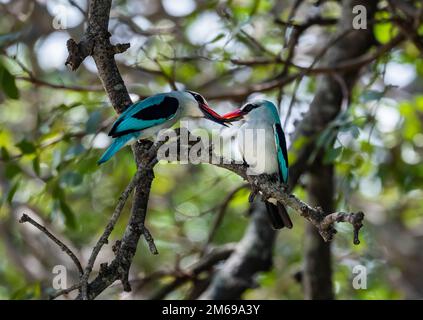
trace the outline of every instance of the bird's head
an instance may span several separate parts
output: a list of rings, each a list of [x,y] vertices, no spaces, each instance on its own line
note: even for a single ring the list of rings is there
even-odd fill
[[[221,115],[224,121],[229,123],[239,121],[249,116],[253,115],[253,117],[274,117],[279,118],[275,105],[271,102],[267,100],[255,100],[257,101],[246,103],[240,108],[234,111]]]
[[[226,122],[233,122],[240,121],[252,111],[261,107],[262,105],[259,103],[247,103],[240,108],[226,114],[222,115],[222,118],[224,118]]]
[[[226,123],[225,119],[224,119],[217,113],[212,109],[209,106],[206,100],[203,96],[198,93],[191,91],[187,90],[184,92],[187,92],[195,101],[198,107],[198,108],[201,112],[203,117],[207,119],[227,127]]]

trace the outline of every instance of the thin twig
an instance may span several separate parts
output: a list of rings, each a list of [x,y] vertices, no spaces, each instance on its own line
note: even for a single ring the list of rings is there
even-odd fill
[[[55,243],[70,257],[76,266],[81,277],[83,274],[83,269],[79,260],[73,252],[72,250],[56,237],[45,227],[41,225],[34,220],[26,214],[23,214],[20,219],[19,221],[20,223],[24,223],[28,222],[29,223],[38,229],[42,232]]]
[[[198,261],[189,267],[185,270],[176,270],[173,274],[174,278],[173,281],[161,288],[149,298],[152,300],[157,300],[162,299],[171,292],[186,282],[190,280],[195,280],[198,275],[203,272],[212,268],[219,262],[227,259],[233,252],[236,246],[232,243],[228,243],[220,247],[215,248],[205,255]]]
[[[39,86],[48,87],[54,89],[70,91],[85,92],[98,92],[103,91],[103,88],[102,88],[98,86],[97,87],[91,86],[83,86],[69,85],[52,83],[35,77],[33,76],[16,76],[16,79],[19,80],[33,83],[35,86]]]
[[[68,288],[61,290],[58,291],[50,295],[49,298],[51,300],[53,300],[62,295],[65,295],[70,293],[71,292],[80,288],[80,283],[78,283]]]

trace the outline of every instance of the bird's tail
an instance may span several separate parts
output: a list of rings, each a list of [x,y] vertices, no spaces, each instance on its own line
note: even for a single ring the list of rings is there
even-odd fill
[[[265,201],[265,203],[269,219],[274,229],[281,229],[285,227],[291,229],[293,226],[292,222],[288,214],[286,209],[282,204],[278,203],[276,205],[272,203]]]
[[[134,138],[132,135],[128,134],[126,135],[115,138],[113,142],[103,154],[97,163],[99,165],[107,161],[117,152],[130,140]]]

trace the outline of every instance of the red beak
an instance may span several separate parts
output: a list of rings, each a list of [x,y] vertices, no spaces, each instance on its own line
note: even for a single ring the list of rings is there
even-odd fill
[[[223,121],[229,122],[233,122],[241,120],[246,113],[241,109],[237,109],[237,110],[227,113],[222,116],[221,117],[225,120]]]
[[[217,113],[206,104],[202,103],[199,104],[199,105],[204,115],[204,117],[208,119],[224,126],[227,126],[225,119],[220,115]]]

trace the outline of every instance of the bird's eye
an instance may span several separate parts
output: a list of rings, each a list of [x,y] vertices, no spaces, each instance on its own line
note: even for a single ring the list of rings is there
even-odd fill
[[[253,104],[249,104],[245,105],[242,109],[242,111],[246,112],[247,113],[254,109],[256,106]]]
[[[206,104],[204,103],[206,103],[205,99],[199,94],[188,90],[186,91],[191,94],[198,103]]]
[[[201,103],[205,103],[205,102],[204,98],[200,95],[197,94],[195,97],[196,100]]]

